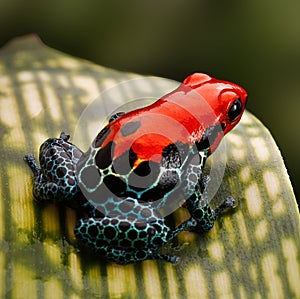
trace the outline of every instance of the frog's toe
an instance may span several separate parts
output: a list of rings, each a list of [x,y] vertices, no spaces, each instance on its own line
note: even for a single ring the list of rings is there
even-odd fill
[[[180,261],[180,257],[176,256],[160,254],[158,253],[153,253],[147,258],[155,260],[163,260],[169,262],[173,264],[178,264]]]
[[[175,256],[171,256],[170,261],[171,263],[175,265],[179,263],[181,259],[179,258],[181,257]]]
[[[70,139],[70,135],[64,132],[61,132],[60,135],[59,139],[60,138],[64,140],[64,141],[68,141]]]
[[[221,205],[214,210],[216,217],[225,210],[229,208],[231,208],[231,209],[236,207],[237,206],[237,202],[236,201],[233,197],[229,196],[230,197],[227,197]]]
[[[228,208],[235,208],[237,206],[237,202],[236,201],[233,197],[230,196],[226,198],[224,202],[224,203],[227,207]]]
[[[27,164],[29,161],[35,160],[34,155],[30,153],[28,154],[26,154],[23,158],[25,162],[26,160]]]
[[[210,177],[209,175],[206,175],[202,176],[202,177],[200,181],[201,187],[202,192],[203,192],[205,191],[207,187],[209,182],[210,182]]]
[[[28,166],[30,167],[34,174],[38,174],[40,170],[40,169],[33,154],[26,154],[23,158],[26,163],[27,161]]]

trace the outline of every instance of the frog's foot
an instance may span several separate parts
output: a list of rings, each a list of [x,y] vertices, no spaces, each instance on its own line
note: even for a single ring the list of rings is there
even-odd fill
[[[214,223],[216,220],[224,210],[231,208],[235,208],[236,206],[236,201],[231,197],[227,197],[221,205],[219,206],[214,210],[210,207],[207,201],[207,198],[204,196],[202,199],[204,203],[206,202],[205,206],[203,203],[199,205],[198,203],[196,207],[194,202],[194,206],[191,206],[190,212],[192,217],[196,220],[197,224],[195,225],[190,225],[188,229],[187,230],[200,233],[209,231],[214,225]]]
[[[39,175],[41,170],[40,169],[39,165],[37,163],[35,158],[33,154],[26,154],[24,157],[24,162],[25,160],[31,169],[34,175],[34,176],[38,176]]]
[[[230,196],[226,198],[223,203],[214,210],[215,216],[216,217],[218,217],[220,214],[221,213],[225,210],[229,208],[231,208],[231,209],[236,207],[237,205],[237,204],[234,198]]]
[[[33,154],[28,154],[24,156],[24,159],[27,163],[31,169],[34,175],[33,192],[33,194],[36,200],[42,202],[42,201],[46,201],[55,202],[61,192],[60,187],[56,184],[52,182],[48,182],[47,180],[44,176]]]
[[[163,260],[169,262],[173,264],[178,264],[180,261],[180,257],[176,256],[169,255],[165,255],[157,253],[154,253],[150,255],[149,259],[156,260]]]
[[[66,143],[70,138],[70,135],[64,132],[62,132],[61,131],[60,136],[59,138],[63,139]]]

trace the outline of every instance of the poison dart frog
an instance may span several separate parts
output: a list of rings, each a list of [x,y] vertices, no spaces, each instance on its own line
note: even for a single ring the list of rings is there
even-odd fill
[[[213,210],[208,203],[206,188],[208,180],[202,173],[207,157],[214,152],[224,135],[234,128],[241,118],[247,101],[247,93],[243,88],[233,83],[215,79],[206,74],[196,73],[187,77],[179,87],[150,105],[127,113],[121,112],[113,115],[106,126],[99,132],[88,151],[84,153],[76,146],[69,142],[69,135],[62,133],[59,138],[49,138],[40,147],[39,166],[31,153],[24,157],[34,174],[33,195],[39,202],[61,202],[77,210],[80,218],[74,230],[77,239],[107,259],[120,264],[126,264],[149,259],[178,263],[179,257],[158,253],[157,250],[184,230],[200,233],[210,230],[219,214],[227,208],[233,208],[237,205],[232,197],[227,197],[220,206]],[[165,216],[181,206],[187,207],[191,217],[176,228],[169,224]]]

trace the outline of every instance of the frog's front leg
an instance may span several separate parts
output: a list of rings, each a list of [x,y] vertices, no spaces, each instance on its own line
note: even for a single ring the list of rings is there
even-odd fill
[[[43,174],[39,166],[36,161],[35,157],[31,154],[24,155],[24,159],[27,163],[31,169],[34,175],[33,190],[33,194],[35,198],[39,201],[47,201],[52,202],[56,201],[55,199],[59,197],[59,187],[56,183],[52,182],[49,182]]]
[[[196,226],[196,221],[193,219],[187,221],[175,229],[171,229],[165,222],[164,218],[158,218],[150,222],[136,218],[132,219],[120,215],[113,218],[105,216],[102,218],[94,218],[80,219],[75,229],[75,234],[82,244],[88,246],[107,259],[120,264],[125,264],[132,263],[149,259],[160,260],[164,260],[172,263],[176,263],[180,260],[177,256],[165,255],[154,252],[179,234],[182,230],[187,230],[192,226]]]
[[[204,175],[201,179],[199,184],[196,188],[195,192],[186,202],[186,206],[190,213],[193,219],[197,220],[197,225],[189,229],[190,231],[199,232],[199,233],[209,231],[213,227],[214,223],[219,215],[225,210],[229,208],[236,208],[236,201],[232,197],[228,197],[223,201],[221,205],[214,210],[210,206],[208,200],[208,196],[206,190],[209,179],[210,178]]]
[[[25,155],[24,159],[31,169],[34,175],[34,180],[33,193],[36,199],[40,201],[57,202],[71,199],[72,200],[78,192],[79,189],[75,175],[75,165],[82,153],[76,146],[68,142],[69,136],[62,131],[59,138],[49,138],[40,147],[40,167],[32,154]]]

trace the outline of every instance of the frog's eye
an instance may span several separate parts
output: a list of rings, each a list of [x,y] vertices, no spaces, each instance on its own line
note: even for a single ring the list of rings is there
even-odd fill
[[[228,111],[228,113],[229,121],[232,122],[241,114],[242,110],[242,103],[240,99],[241,98],[237,98],[231,105]]]

